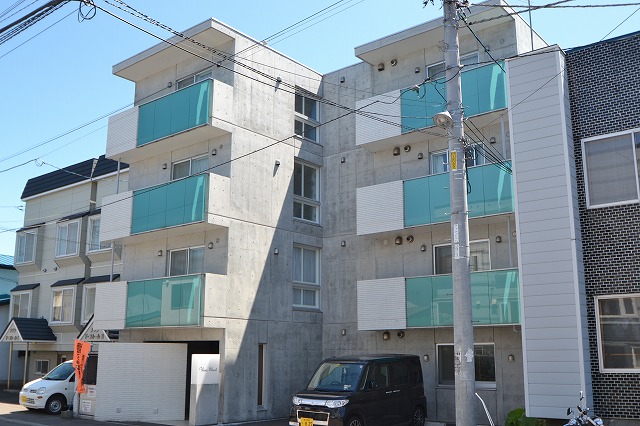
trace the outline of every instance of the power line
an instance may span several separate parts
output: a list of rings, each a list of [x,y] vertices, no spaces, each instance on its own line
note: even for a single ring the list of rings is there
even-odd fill
[[[640,7],[639,7],[634,11],[626,18],[619,24],[609,32],[602,38],[598,41],[602,41],[617,29],[629,19],[636,13],[640,10]]]

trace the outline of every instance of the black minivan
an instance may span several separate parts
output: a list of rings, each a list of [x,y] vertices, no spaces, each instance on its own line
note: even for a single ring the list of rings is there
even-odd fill
[[[324,360],[313,375],[307,387],[294,395],[289,422],[289,426],[375,426],[400,425],[423,426],[426,415],[426,402],[420,358],[415,355],[393,354],[383,355],[358,355],[335,357]]]

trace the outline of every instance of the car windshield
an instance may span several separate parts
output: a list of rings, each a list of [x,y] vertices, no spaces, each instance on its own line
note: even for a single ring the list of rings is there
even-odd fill
[[[321,364],[311,379],[307,388],[308,390],[327,391],[352,391],[356,390],[364,369],[365,364],[355,363],[347,363],[333,362],[329,361]]]
[[[56,381],[66,380],[74,370],[72,363],[64,363],[59,365],[52,370],[48,373],[41,379],[45,380],[58,380]]]

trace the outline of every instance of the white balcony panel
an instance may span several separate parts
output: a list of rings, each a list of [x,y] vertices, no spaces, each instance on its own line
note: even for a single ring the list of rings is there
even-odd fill
[[[109,117],[108,124],[107,136],[106,157],[117,160],[119,154],[136,148],[138,121],[138,106],[134,107]]]
[[[131,229],[131,224],[133,200],[133,191],[128,191],[121,193],[105,197],[104,196],[101,211],[101,221],[100,238],[101,242],[110,242],[119,240],[130,235]]]
[[[117,282],[100,283],[96,284],[95,304],[93,328],[100,330],[120,330],[125,328],[126,305],[127,297],[127,281],[115,281]]]
[[[387,330],[392,329],[400,330],[406,328],[406,302],[405,281],[404,277],[395,277],[386,279],[357,281],[357,308],[358,330]]]
[[[369,146],[366,145],[401,135],[401,112],[400,89],[392,92],[386,93],[362,100],[356,102],[356,137],[356,146],[365,146],[365,148],[374,150],[381,149],[383,147]]]
[[[403,181],[396,181],[387,183],[360,188],[358,188],[356,194],[357,216],[357,234],[362,235],[404,229],[404,212]]]

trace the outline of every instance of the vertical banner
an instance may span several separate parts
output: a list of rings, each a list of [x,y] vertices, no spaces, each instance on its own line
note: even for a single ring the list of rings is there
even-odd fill
[[[83,381],[83,374],[87,359],[91,349],[91,343],[79,340],[75,340],[74,345],[73,365],[75,369],[76,379],[76,392],[80,394],[86,391]]]

